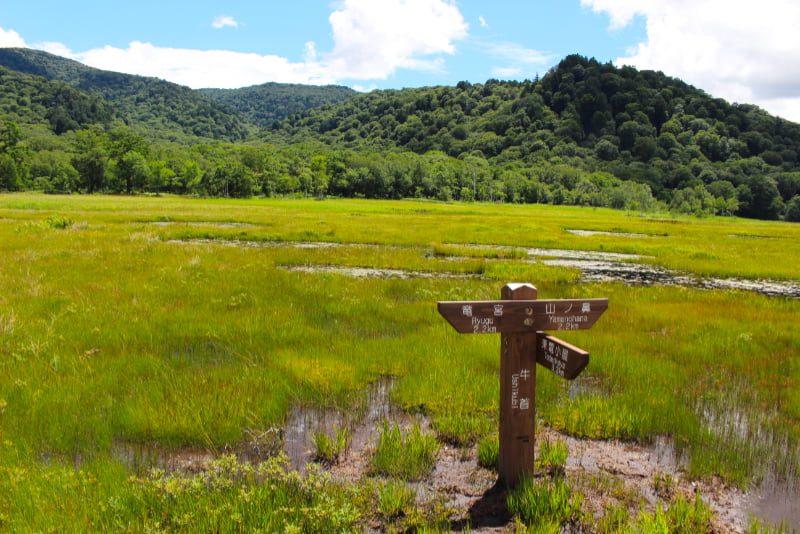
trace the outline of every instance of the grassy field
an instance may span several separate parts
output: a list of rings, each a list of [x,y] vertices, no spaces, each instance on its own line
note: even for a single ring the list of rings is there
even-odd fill
[[[498,409],[498,338],[457,335],[435,311],[438,300],[496,299],[506,282],[532,282],[544,298],[609,297],[609,310],[592,330],[558,334],[593,354],[577,386],[545,372],[537,373],[537,412],[544,424],[576,436],[645,442],[668,435],[686,457],[692,477],[717,476],[744,487],[774,475],[795,479],[800,473],[800,301],[745,292],[578,283],[579,272],[526,261],[516,248],[576,249],[643,255],[645,262],[705,276],[800,280],[800,225],[732,219],[653,218],[608,210],[558,207],[343,200],[214,200],[13,194],[0,196],[0,531],[270,531],[297,528],[297,532],[351,530],[379,511],[369,508],[377,495],[396,499],[393,485],[368,482],[348,488],[319,472],[301,480],[275,460],[255,467],[224,459],[200,477],[145,472],[120,458],[119,450],[139,444],[165,449],[196,447],[219,453],[258,432],[284,424],[293,405],[348,408],[358,404],[369,384],[385,376],[398,376],[391,400],[405,410],[429,416],[440,438],[464,444],[480,439],[496,429]],[[354,278],[321,267],[391,269],[432,275],[412,278]],[[569,229],[641,234],[647,237],[573,234]],[[423,517],[418,524],[430,530],[444,529],[442,517]],[[504,246],[502,250],[468,245]]]

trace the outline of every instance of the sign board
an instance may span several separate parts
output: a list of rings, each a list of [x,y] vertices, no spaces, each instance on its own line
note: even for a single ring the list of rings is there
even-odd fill
[[[501,301],[442,301],[438,303],[438,312],[460,333],[501,333],[500,392],[500,415],[498,468],[500,479],[509,487],[516,487],[523,474],[532,474],[534,462],[535,428],[535,376],[537,363],[570,380],[578,376],[588,363],[589,353],[543,332],[545,330],[575,330],[591,328],[608,307],[608,298],[538,300],[538,290],[530,284],[508,284],[501,289]]]
[[[541,333],[537,337],[536,359],[537,363],[566,379],[571,380],[575,379],[589,363],[589,353],[553,336]]]
[[[575,330],[591,328],[608,307],[608,299],[602,298],[587,299],[537,300],[460,301],[444,301],[438,303],[438,312],[460,333],[514,333],[533,332],[545,330]]]

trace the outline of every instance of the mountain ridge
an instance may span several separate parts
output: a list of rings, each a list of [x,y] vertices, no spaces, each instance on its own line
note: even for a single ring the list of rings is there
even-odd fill
[[[664,73],[611,65],[578,55],[567,56],[539,80],[497,81],[358,93],[340,86],[319,87],[269,83],[235,90],[195,90],[158,79],[98,70],[44,52],[21,49],[0,49],[0,119],[38,125],[49,124],[52,135],[101,125],[95,133],[81,134],[73,150],[100,145],[111,175],[129,173],[115,184],[100,176],[84,189],[92,191],[107,189],[134,192],[143,188],[214,195],[287,194],[295,193],[386,198],[417,196],[444,199],[566,203],[618,206],[662,205],[686,213],[724,213],[775,219],[800,210],[800,126],[748,104],[731,104]],[[186,157],[202,162],[180,185],[170,185],[172,169],[162,171],[163,178],[148,177],[150,167],[187,169]],[[21,176],[5,179],[11,190],[31,183],[23,164]],[[151,160],[168,149],[164,143],[176,143],[167,156],[181,161]],[[27,69],[31,74],[8,70],[8,65]],[[178,147],[199,145],[200,152]],[[214,147],[209,142],[232,143]]]
[[[159,138],[173,141],[195,137],[234,142],[242,141],[258,129],[301,109],[346,98],[355,94],[353,90],[337,86],[326,88],[272,83],[232,90],[216,89],[204,89],[196,90],[158,78],[127,74],[88,67],[77,61],[41,51],[22,48],[0,48],[0,65],[15,71],[42,77],[52,82],[57,81],[105,100],[129,126],[143,134],[148,130]],[[265,112],[264,105],[273,110]],[[284,112],[274,111],[282,107]],[[258,100],[266,103],[260,106]]]

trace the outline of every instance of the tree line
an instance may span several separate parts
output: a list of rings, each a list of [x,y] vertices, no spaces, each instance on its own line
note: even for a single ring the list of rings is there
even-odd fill
[[[17,53],[12,57],[92,91],[0,67],[0,169],[0,191],[39,190],[51,193],[143,193],[238,197],[287,195],[380,198],[430,198],[444,200],[566,204],[792,220],[800,220],[800,126],[772,116],[753,106],[726,103],[661,73],[622,68],[571,55],[541,79],[429,88],[381,91],[352,96],[340,87],[297,92],[294,86],[267,86],[231,91],[208,91],[198,99],[191,90],[162,81],[100,71],[42,53]],[[326,101],[331,103],[303,110],[261,128],[241,117],[259,115],[258,98],[268,98],[275,106]],[[214,106],[213,98],[225,99],[228,108]]]
[[[671,209],[691,213],[718,213],[768,219],[786,218],[795,204],[799,168],[800,125],[772,116],[754,106],[728,103],[661,73],[614,66],[578,56],[569,56],[541,79],[518,82],[489,81],[484,84],[460,83],[456,86],[371,92],[335,105],[299,112],[262,135],[264,139],[291,142],[318,140],[330,146],[369,146],[385,149],[402,149],[422,153],[436,150],[458,159],[473,156],[486,159],[493,167],[503,169],[539,169],[545,174],[571,168],[578,174],[607,173],[621,179],[647,185],[656,199]]]
[[[17,124],[6,121],[0,128],[0,190],[38,190],[50,193],[168,194],[244,198],[255,196],[348,197],[381,199],[424,198],[443,200],[559,204],[605,207],[638,211],[673,210],[684,213],[730,215],[744,211],[767,209],[759,204],[779,202],[780,192],[758,187],[759,180],[752,180],[746,207],[742,205],[742,189],[720,183],[700,184],[677,191],[669,204],[657,199],[647,184],[622,179],[604,170],[586,171],[564,163],[530,166],[497,166],[474,154],[455,158],[437,150],[424,153],[331,148],[318,144],[275,145],[266,143],[242,144],[216,142],[189,146],[153,144],[137,133],[125,129],[106,131],[98,127],[74,131],[59,138],[60,144],[34,151]],[[800,209],[800,173],[789,173],[781,183],[792,187],[789,208]],[[787,209],[787,220],[794,220],[793,210]]]

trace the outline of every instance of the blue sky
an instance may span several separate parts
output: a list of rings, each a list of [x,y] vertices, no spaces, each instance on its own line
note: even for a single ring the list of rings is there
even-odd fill
[[[543,75],[567,54],[576,53],[604,61],[663,71],[730,101],[755,103],[773,113],[800,123],[800,4],[794,0],[761,0],[758,4],[723,0],[389,0],[283,1],[141,0],[130,2],[41,0],[27,3],[14,0],[0,0],[0,46],[22,46],[49,51],[98,68],[159,77],[193,87],[240,87],[274,81],[279,82],[344,85],[363,90],[455,84],[462,80],[480,84],[490,78],[520,80]]]

